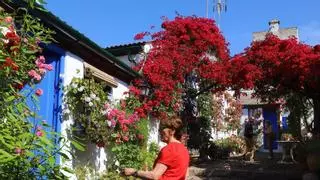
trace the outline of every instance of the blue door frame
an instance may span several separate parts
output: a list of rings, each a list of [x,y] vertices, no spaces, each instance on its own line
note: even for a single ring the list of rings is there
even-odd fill
[[[279,134],[278,122],[277,111],[277,107],[273,106],[263,107],[263,115],[264,121],[268,120],[270,121],[272,125],[272,129],[275,135],[275,140],[279,139],[278,138]],[[273,149],[277,149],[278,145],[279,144],[275,141],[274,141],[272,145]],[[266,138],[264,135],[264,149],[268,149],[267,142],[266,143]]]

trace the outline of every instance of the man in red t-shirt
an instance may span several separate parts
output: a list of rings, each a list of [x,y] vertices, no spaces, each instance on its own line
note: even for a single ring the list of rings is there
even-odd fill
[[[189,164],[189,153],[186,147],[180,141],[182,133],[182,121],[176,117],[171,118],[171,119],[161,122],[160,130],[161,136],[161,140],[167,144],[160,152],[155,162],[154,167],[152,171],[144,171],[136,170],[132,168],[124,168],[124,174],[128,176],[132,175],[138,177],[150,179],[171,180],[185,180],[187,176],[187,172]]]

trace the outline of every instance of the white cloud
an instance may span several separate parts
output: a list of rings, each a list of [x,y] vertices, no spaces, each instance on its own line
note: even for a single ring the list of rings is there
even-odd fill
[[[300,40],[305,43],[311,45],[320,44],[320,22],[316,21],[312,21],[307,24],[303,25],[299,27]]]

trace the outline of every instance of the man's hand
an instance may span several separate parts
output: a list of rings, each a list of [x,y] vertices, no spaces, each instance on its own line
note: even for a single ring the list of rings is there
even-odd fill
[[[130,176],[134,174],[136,171],[134,168],[124,168],[124,173],[126,176]]]

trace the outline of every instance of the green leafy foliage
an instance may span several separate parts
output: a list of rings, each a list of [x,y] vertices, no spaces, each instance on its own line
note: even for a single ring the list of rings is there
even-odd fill
[[[225,138],[214,141],[215,144],[219,147],[223,149],[227,149],[230,152],[234,152],[239,154],[240,153],[244,150],[245,145],[243,140],[242,139],[238,137],[233,135],[234,136],[232,136]]]
[[[45,63],[45,58],[41,55],[43,49],[39,46],[40,42],[44,43],[48,43],[52,40],[51,36],[52,32],[41,24],[39,20],[29,15],[27,10],[25,9],[24,13],[17,13],[7,14],[1,11],[0,14],[0,24],[1,28],[0,37],[1,38],[0,45],[0,112],[0,179],[67,179],[66,173],[73,172],[67,167],[62,167],[58,162],[59,154],[62,161],[69,160],[72,152],[64,151],[64,147],[69,148],[70,141],[53,131],[49,125],[37,115],[33,110],[39,110],[37,96],[41,96],[43,92],[41,89],[34,90],[35,84],[40,82],[46,72],[52,70],[52,66]],[[22,90],[25,85],[30,86],[26,89]],[[78,148],[82,146],[74,141]],[[36,1],[28,1],[32,4]],[[31,99],[28,103],[26,99]],[[29,107],[34,107],[32,111]]]
[[[199,149],[200,151],[200,157],[205,156],[206,150],[208,147],[210,142],[211,134],[211,129],[212,125],[211,120],[213,115],[212,104],[212,94],[210,93],[204,93],[198,96],[197,102],[200,115],[201,116],[195,120],[197,121],[191,122],[189,124],[189,134],[188,147],[195,149]]]
[[[71,83],[65,87],[65,91],[66,95],[64,101],[66,105],[65,116],[72,115],[75,120],[75,126],[76,130],[82,129],[84,130],[84,134],[88,139],[94,143],[104,142],[104,143],[108,142],[108,137],[110,136],[110,132],[108,126],[105,116],[106,113],[104,109],[104,105],[106,104],[108,99],[107,94],[103,89],[103,85],[97,82],[91,78],[89,79],[73,78]]]
[[[18,115],[9,109],[5,117],[0,119],[0,178],[3,179],[7,178],[12,179],[33,179],[41,177],[45,177],[59,179],[67,178],[61,171],[62,167],[56,163],[57,155],[61,155],[62,159],[69,159],[71,153],[62,151],[62,148],[68,145],[68,141],[57,133],[50,131],[47,124],[36,119],[39,124],[35,126],[26,120],[28,116],[22,115]],[[66,170],[70,170],[65,168]]]
[[[155,143],[150,143],[150,144],[148,148],[143,147],[133,144],[125,143],[127,144],[121,144],[113,147],[111,150],[114,156],[114,164],[112,168],[115,169],[121,169],[125,167],[131,167],[137,169],[151,170],[156,157],[157,157],[159,150],[159,146]]]

